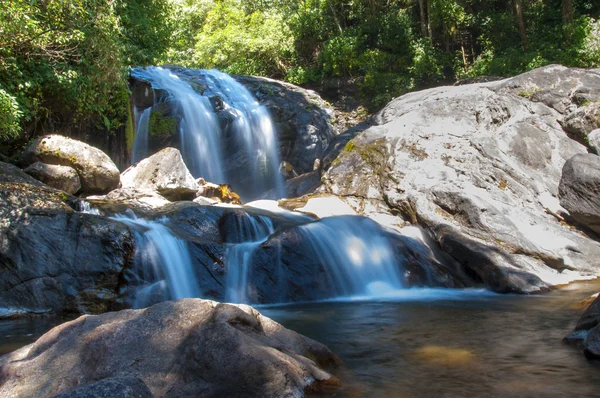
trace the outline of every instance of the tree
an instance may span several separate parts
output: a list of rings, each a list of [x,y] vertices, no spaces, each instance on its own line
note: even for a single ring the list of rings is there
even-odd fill
[[[528,43],[527,33],[526,30],[524,18],[523,5],[522,0],[514,0],[514,5],[519,33],[521,37],[521,41],[523,49],[527,51]]]

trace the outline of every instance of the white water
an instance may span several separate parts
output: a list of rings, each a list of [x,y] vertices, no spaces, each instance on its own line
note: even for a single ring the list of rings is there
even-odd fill
[[[245,87],[230,76],[217,70],[207,70],[205,73],[208,84],[207,94],[216,95],[222,99],[226,105],[238,111],[233,127],[236,144],[245,149],[250,165],[250,173],[256,193],[261,193],[274,186],[282,197],[284,193],[283,180],[278,171],[280,160],[278,152],[276,135],[272,120],[266,108],[260,104]]]
[[[248,196],[254,197],[274,187],[281,196],[285,193],[282,176],[278,173],[279,159],[277,139],[273,123],[266,108],[260,105],[247,89],[228,75],[215,70],[198,70],[193,72],[206,82],[206,91],[200,94],[172,70],[156,67],[135,70],[136,74],[148,81],[168,94],[157,100],[171,104],[180,121],[179,126],[181,149],[183,159],[193,175],[217,183],[234,183],[243,184]],[[135,162],[148,155],[148,119],[146,111],[139,117],[133,158]],[[229,129],[232,141],[224,142],[224,133],[219,125],[217,115],[208,97],[217,96],[223,100],[223,105],[234,118]],[[235,169],[227,175],[223,165],[235,165],[241,158],[245,159],[243,180],[239,181],[239,169]],[[236,151],[236,159],[229,158]]]
[[[201,292],[198,287],[197,281],[193,271],[193,267],[186,242],[175,237],[167,227],[160,222],[141,219],[130,216],[119,215],[112,218],[129,226],[135,234],[136,244],[136,254],[135,261],[142,270],[144,280],[152,283],[159,282],[164,279],[167,285],[170,299],[201,297]],[[136,304],[144,307],[143,297],[152,285],[141,288],[136,294]]]
[[[171,103],[176,111],[180,113],[181,119],[179,126],[181,141],[181,150],[183,158],[191,173],[197,177],[202,177],[211,182],[220,183],[226,182],[223,174],[220,129],[209,99],[199,94],[187,83],[182,80],[170,70],[158,67],[148,67],[142,73],[145,78],[152,82],[153,86],[159,87],[168,93],[167,97],[159,100]],[[145,131],[140,123],[136,132],[136,141],[147,141],[150,133],[146,127]]]
[[[257,216],[238,217],[239,221],[236,226],[236,231],[228,231],[234,235],[232,240],[239,243],[234,244],[227,249],[225,256],[226,276],[225,301],[233,303],[249,303],[248,282],[252,258],[255,251],[262,243],[266,241],[269,235],[274,232],[273,222],[267,217]]]
[[[375,222],[367,218],[351,216],[339,216],[322,219],[318,222],[307,224],[300,227],[301,233],[310,244],[314,253],[326,269],[338,291],[338,296],[347,297],[353,296],[368,297],[381,297],[403,288],[402,281],[402,265],[396,258],[394,250],[389,241],[383,234],[383,229]]]
[[[136,116],[136,121],[137,130],[132,151],[132,163],[135,163],[143,159],[147,155],[149,150],[148,141],[148,135],[149,121],[152,109],[153,108],[148,108],[143,111],[139,117]],[[135,109],[135,113],[137,116],[138,112],[137,109]]]

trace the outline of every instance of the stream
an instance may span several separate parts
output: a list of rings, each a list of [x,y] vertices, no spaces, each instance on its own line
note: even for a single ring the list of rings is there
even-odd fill
[[[409,289],[396,296],[380,300],[354,298],[345,300],[275,306],[257,306],[261,312],[289,328],[325,344],[342,359],[344,365],[332,371],[344,385],[335,397],[453,397],[476,396],[563,397],[567,396],[596,397],[600,388],[600,363],[586,360],[579,349],[562,343],[561,339],[572,330],[585,307],[580,301],[600,290],[600,280],[573,284],[546,295],[534,296],[496,295],[483,290]],[[63,318],[42,317],[30,319],[0,321],[0,354],[7,353],[33,341],[50,328],[67,320]]]

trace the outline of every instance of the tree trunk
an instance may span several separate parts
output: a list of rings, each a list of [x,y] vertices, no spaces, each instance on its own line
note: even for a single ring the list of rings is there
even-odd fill
[[[523,49],[527,51],[528,43],[523,13],[523,9],[522,0],[515,0],[514,2],[519,32],[521,37]]]
[[[420,17],[421,25],[421,32],[423,37],[427,37],[427,26],[426,17],[425,0],[419,0]]]
[[[426,0],[427,8],[427,28],[428,34],[430,38],[433,38],[432,31],[431,20],[432,0]]]
[[[572,0],[562,0],[562,9],[563,21],[565,25],[569,25],[573,23],[573,7]]]

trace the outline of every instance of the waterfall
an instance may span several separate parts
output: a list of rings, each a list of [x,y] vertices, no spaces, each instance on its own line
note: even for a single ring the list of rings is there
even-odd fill
[[[393,248],[380,226],[375,222],[367,218],[355,216],[336,216],[300,226],[300,232],[330,276],[340,295],[345,296],[361,295],[366,296],[380,296],[403,287],[401,276],[402,272],[401,265],[397,259]]]
[[[233,236],[229,237],[231,241],[238,242],[229,247],[226,252],[225,258],[226,272],[226,280],[225,301],[235,303],[248,303],[248,281],[251,263],[254,252],[262,243],[266,241],[269,235],[274,232],[273,222],[267,217],[261,216],[250,216],[246,214],[242,217],[239,217],[234,231],[229,231]]]
[[[131,73],[137,77],[151,83],[156,93],[161,93],[155,100],[155,106],[159,103],[165,103],[178,120],[180,147],[184,161],[193,175],[214,183],[230,183],[237,192],[249,199],[274,188],[282,197],[284,193],[283,177],[278,172],[279,162],[278,143],[273,123],[266,108],[260,104],[245,87],[228,75],[215,70],[191,70],[187,72],[191,77],[175,70],[158,67],[149,67],[144,69],[138,68]],[[147,108],[138,119],[133,160],[149,155],[148,141],[153,132],[147,128],[151,115]],[[193,81],[192,86],[187,81]]]
[[[111,218],[129,226],[134,233],[136,242],[135,264],[141,268],[143,280],[152,284],[143,286],[136,291],[136,307],[146,306],[149,302],[143,298],[149,296],[152,291],[162,287],[163,293],[165,284],[160,282],[165,279],[170,299],[176,299],[196,297],[202,297],[194,274],[192,263],[186,243],[172,235],[171,231],[160,222],[141,219],[131,216],[119,215]]]
[[[137,109],[135,109],[136,121],[137,129],[136,133],[133,147],[132,152],[132,163],[135,163],[141,160],[147,155],[149,150],[148,141],[148,135],[149,121],[151,113],[152,108],[148,108],[143,111],[139,117],[137,117],[138,112],[139,113]]]

